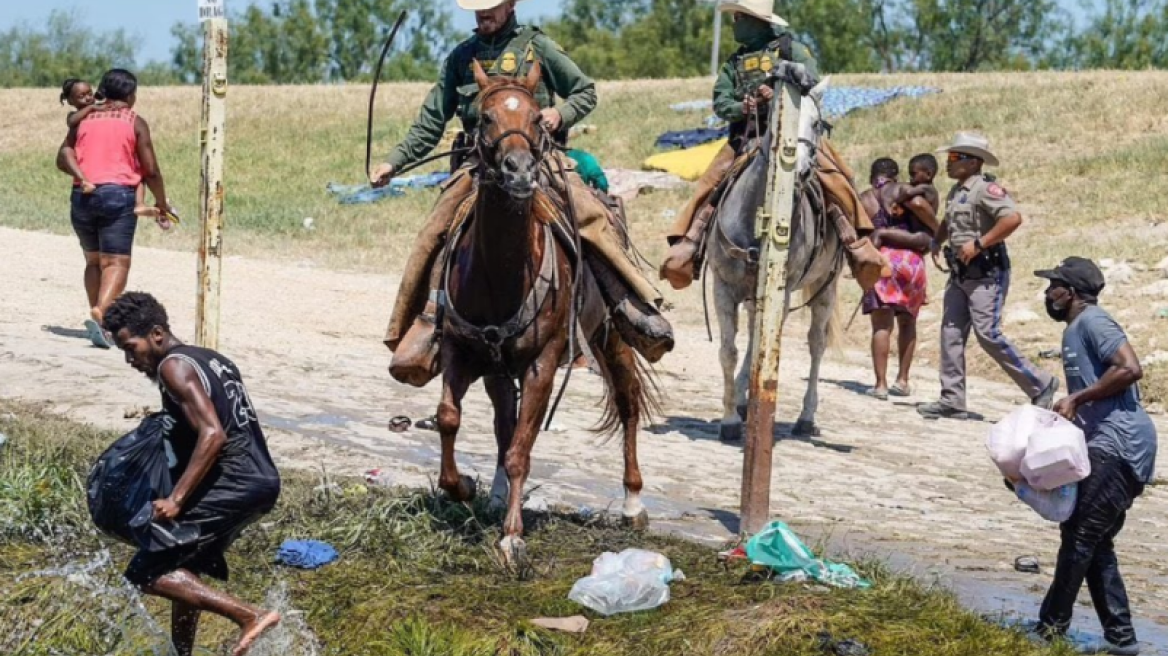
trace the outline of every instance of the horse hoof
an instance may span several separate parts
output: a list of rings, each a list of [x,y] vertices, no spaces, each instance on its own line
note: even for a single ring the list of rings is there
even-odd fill
[[[467,475],[462,475],[457,486],[453,489],[448,489],[447,492],[453,501],[458,502],[468,502],[474,499],[477,491],[477,487],[475,479]]]
[[[637,531],[646,531],[649,527],[649,516],[647,510],[643,509],[640,512],[632,516],[622,515],[622,524],[625,528]]]
[[[721,424],[719,432],[719,440],[723,442],[738,442],[742,440],[743,430],[743,424],[739,423],[737,424]]]
[[[748,412],[748,408],[747,404],[737,405],[736,411],[741,420],[745,422],[747,419]]]
[[[499,546],[504,562],[510,567],[515,568],[519,568],[528,563],[528,559],[525,542],[521,537],[515,536],[506,536],[500,541]]]
[[[820,431],[813,421],[802,420],[798,420],[792,430],[792,435],[796,437],[817,437],[820,435]]]

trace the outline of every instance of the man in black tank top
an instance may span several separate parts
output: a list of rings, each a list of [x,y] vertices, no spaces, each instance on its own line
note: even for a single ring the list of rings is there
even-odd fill
[[[179,656],[192,655],[200,612],[207,611],[224,617],[238,624],[242,634],[232,656],[242,656],[260,635],[280,622],[280,614],[245,603],[202,582],[204,576],[227,580],[228,572],[224,553],[245,527],[273,508],[280,493],[280,478],[269,454],[263,433],[237,367],[220,353],[184,344],[171,333],[165,308],[149,294],[131,291],[120,296],[105,314],[103,324],[125,356],[128,364],[159,384],[164,410],[175,419],[175,428],[165,437],[178,462],[170,469],[175,488],[169,497],[154,501],[154,521],[174,522],[178,545],[151,551],[143,548],[131,561],[124,576],[144,592],[172,600],[172,640]]]

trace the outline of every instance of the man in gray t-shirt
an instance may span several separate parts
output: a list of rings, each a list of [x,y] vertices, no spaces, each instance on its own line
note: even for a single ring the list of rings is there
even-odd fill
[[[1106,654],[1137,654],[1139,650],[1113,541],[1122,528],[1129,508],[1153,477],[1157,440],[1155,426],[1140,404],[1138,382],[1143,375],[1139,361],[1122,328],[1095,303],[1106,281],[1096,265],[1088,259],[1070,256],[1054,269],[1034,272],[1050,281],[1046,294],[1046,311],[1053,320],[1068,323],[1063,336],[1062,356],[1069,394],[1054,405],[1054,410],[1083,428],[1087,441],[1092,474],[1078,484],[1078,501],[1073,515],[1061,525],[1061,544],[1053,581],[1040,609],[1039,630],[1047,637],[1061,635],[1069,628],[1074,604],[1085,580],[1104,632]]]

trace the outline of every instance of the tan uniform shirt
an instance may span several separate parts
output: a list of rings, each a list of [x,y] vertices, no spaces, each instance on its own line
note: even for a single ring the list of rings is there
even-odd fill
[[[947,197],[945,218],[948,224],[950,244],[955,248],[960,248],[965,244],[985,235],[999,220],[1016,212],[1017,206],[1006,190],[997,183],[988,181],[983,175],[974,175],[961,184],[954,185]]]

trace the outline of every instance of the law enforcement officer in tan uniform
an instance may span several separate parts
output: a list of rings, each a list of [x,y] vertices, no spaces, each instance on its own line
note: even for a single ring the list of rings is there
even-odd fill
[[[775,0],[720,0],[718,10],[732,15],[734,39],[740,46],[723,65],[713,88],[713,111],[729,124],[729,138],[695,185],[695,193],[682,209],[666,236],[670,248],[659,270],[660,278],[669,282],[674,289],[685,289],[695,280],[699,265],[696,261],[700,244],[713,221],[716,209],[711,201],[713,194],[735,167],[743,164],[749,145],[764,126],[773,94],[769,75],[784,61],[797,65],[792,74],[808,90],[818,82],[818,64],[809,47],[795,38],[786,21],[774,12]],[[857,241],[857,231],[869,232],[874,228],[860,201],[853,183],[854,175],[827,138],[822,137],[816,153],[819,165],[816,172],[828,204],[828,210],[844,243],[850,245]],[[881,270],[885,264],[878,251],[870,247],[851,249],[853,267]]]
[[[918,412],[925,418],[967,418],[965,350],[971,327],[982,347],[1027,395],[1033,404],[1049,409],[1058,388],[1058,379],[1028,361],[1003,334],[1000,327],[1003,309],[1010,284],[1010,262],[1005,242],[1023,222],[1014,202],[1005,189],[982,171],[984,165],[997,166],[998,160],[989,149],[989,142],[983,135],[959,131],[950,145],[937,151],[947,153],[947,173],[956,183],[948,194],[944,219],[933,243],[934,254],[948,240],[947,256],[952,272],[944,295],[940,376],[942,389],[939,401],[918,406]]]
[[[563,134],[596,107],[595,83],[585,75],[560,47],[537,28],[518,24],[515,15],[516,0],[458,0],[459,7],[475,12],[477,27],[474,36],[458,45],[444,63],[438,82],[431,90],[407,136],[371,175],[373,186],[383,186],[403,168],[424,158],[440,142],[448,122],[457,115],[468,135],[478,126],[477,88],[472,65],[477,61],[489,75],[524,76],[538,61],[542,79],[535,95],[542,108],[542,124],[552,135]],[[446,182],[418,237],[406,265],[385,341],[394,354],[389,372],[401,382],[421,387],[436,375],[437,347],[436,315],[439,302],[437,291],[440,267],[435,266],[459,205],[473,192],[477,162],[472,155]],[[594,258],[592,267],[619,332],[648,360],[655,362],[673,347],[672,328],[656,309],[662,298],[630,256],[604,205],[590,191],[574,170],[567,175],[582,240]],[[545,181],[554,192],[565,195],[558,177]],[[575,167],[563,157],[565,168]],[[556,97],[564,99],[557,107]]]

